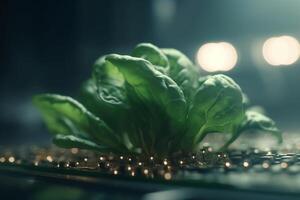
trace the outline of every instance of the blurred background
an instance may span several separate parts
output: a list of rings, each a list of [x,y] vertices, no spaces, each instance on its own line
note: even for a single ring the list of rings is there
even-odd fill
[[[69,0],[35,1],[0,0],[0,89],[1,93],[0,104],[0,145],[34,143],[48,143],[50,139],[40,118],[39,113],[32,107],[31,98],[33,94],[48,92],[76,96],[81,82],[88,78],[91,72],[91,67],[96,58],[104,54],[113,53],[128,54],[137,43],[144,42],[150,42],[160,47],[169,47],[176,48],[182,51],[202,69],[202,74],[215,73],[224,73],[234,78],[247,94],[253,103],[264,106],[269,114],[284,131],[297,131],[298,125],[300,103],[299,80],[300,70],[299,53],[300,27],[299,23],[300,15],[300,2],[296,0],[253,0],[249,1],[231,0],[222,1],[214,0],[191,0],[187,1],[179,0],[129,0],[123,1],[111,0],[91,1]]]

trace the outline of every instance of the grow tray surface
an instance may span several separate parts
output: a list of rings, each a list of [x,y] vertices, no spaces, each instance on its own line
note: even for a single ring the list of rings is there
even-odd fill
[[[53,147],[43,148],[35,146],[12,148],[3,148],[0,152],[0,173],[2,189],[5,194],[11,195],[9,188],[19,189],[30,188],[35,191],[36,185],[51,189],[50,185],[56,189],[62,187],[62,191],[70,190],[73,195],[74,191],[83,196],[87,190],[89,195],[93,194],[98,195],[113,195],[131,199],[136,198],[157,199],[163,195],[163,199],[190,199],[207,196],[212,199],[220,197],[229,199],[236,197],[244,197],[246,193],[249,198],[263,197],[272,199],[281,198],[298,199],[300,194],[300,154],[295,145],[289,145],[289,148],[282,148],[277,150],[267,149],[248,148],[243,150],[233,149],[226,152],[214,152],[212,148],[208,146],[204,148],[196,154],[159,159],[154,157],[142,158],[98,154],[87,151],[75,149],[66,150]]]

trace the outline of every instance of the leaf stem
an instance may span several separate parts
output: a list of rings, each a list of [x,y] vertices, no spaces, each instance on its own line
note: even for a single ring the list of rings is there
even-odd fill
[[[197,134],[194,140],[193,144],[194,146],[196,145],[206,137],[207,133],[204,132],[207,127],[206,128],[206,124],[204,124],[200,129]]]

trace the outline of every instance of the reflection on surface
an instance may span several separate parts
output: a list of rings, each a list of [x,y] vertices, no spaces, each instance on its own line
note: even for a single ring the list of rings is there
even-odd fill
[[[100,187],[96,190],[92,188],[79,187],[71,184],[68,185],[54,182],[50,182],[46,180],[38,180],[34,178],[25,177],[19,176],[6,176],[0,175],[1,180],[0,185],[1,199],[5,199],[40,200],[86,200],[91,199],[95,200],[110,199],[110,200],[119,199],[127,200],[132,199],[139,199],[140,195],[122,191],[123,190],[114,191]]]

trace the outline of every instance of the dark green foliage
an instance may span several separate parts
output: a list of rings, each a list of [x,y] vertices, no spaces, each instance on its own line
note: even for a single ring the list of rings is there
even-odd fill
[[[216,132],[230,135],[230,140],[224,144],[224,148],[230,144],[243,132],[251,130],[273,133],[281,142],[281,135],[274,122],[262,114],[252,110],[245,111],[248,100],[239,87],[232,79],[225,75],[201,76],[199,70],[184,54],[174,49],[161,49],[151,44],[143,43],[134,48],[132,56],[113,54],[100,57],[93,67],[92,77],[83,84],[80,90],[79,102],[71,98],[53,94],[38,95],[34,97],[34,102],[41,112],[50,132],[54,134],[53,142],[60,147],[69,148],[75,147],[103,152],[165,156],[174,153],[196,151],[199,144],[207,134]]]

